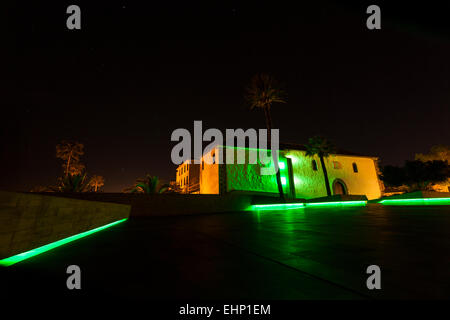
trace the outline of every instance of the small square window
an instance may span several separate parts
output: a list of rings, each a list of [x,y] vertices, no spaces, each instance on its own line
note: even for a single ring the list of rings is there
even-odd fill
[[[332,164],[333,164],[333,168],[336,169],[342,169],[342,165],[341,163],[337,161],[333,161]]]

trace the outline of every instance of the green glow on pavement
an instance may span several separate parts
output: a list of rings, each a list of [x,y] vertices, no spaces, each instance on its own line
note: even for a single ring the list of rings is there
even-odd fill
[[[0,260],[0,266],[9,266],[17,263],[50,250],[76,240],[105,229],[125,221],[128,219],[126,218],[121,220],[120,220],[91,230],[74,235],[57,241],[22,253]]]
[[[365,206],[367,203],[367,201],[360,200],[362,201],[346,201],[326,202],[306,203],[305,202],[305,206],[308,207],[329,207],[348,206]]]
[[[384,205],[450,205],[450,198],[415,198],[413,199],[388,199],[382,200],[378,202]]]

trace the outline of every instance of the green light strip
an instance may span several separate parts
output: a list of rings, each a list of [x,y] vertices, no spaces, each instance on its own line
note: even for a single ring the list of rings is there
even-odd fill
[[[302,208],[304,207],[304,203],[286,203],[282,204],[271,204],[257,205],[253,205],[250,207],[252,211],[253,210],[280,210],[285,209]]]
[[[352,206],[365,206],[367,203],[367,201],[362,200],[360,201],[344,201],[328,202],[306,203],[295,203],[275,204],[253,205],[250,208],[250,210],[278,210],[289,209],[309,207],[329,207]]]
[[[412,199],[387,199],[379,201],[378,203],[385,205],[450,205],[450,198],[414,198]]]
[[[317,207],[321,206],[326,207],[347,206],[365,206],[367,203],[367,201],[361,201],[347,201],[327,202],[307,203],[305,203],[306,207],[311,207],[309,206]]]
[[[76,240],[105,229],[113,226],[127,220],[127,218],[120,220],[91,230],[74,235],[57,241],[22,253],[0,260],[0,266],[9,266],[17,263],[50,250]]]

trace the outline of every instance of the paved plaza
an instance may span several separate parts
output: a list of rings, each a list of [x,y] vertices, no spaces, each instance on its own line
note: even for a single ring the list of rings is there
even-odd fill
[[[82,297],[102,296],[141,300],[150,299],[406,299],[425,299],[448,298],[450,293],[450,206],[396,207],[370,205],[366,207],[342,208],[311,208],[286,211],[268,211],[174,217],[132,218],[123,223],[0,270],[11,296],[36,295],[42,297],[63,297],[69,293],[66,287],[66,268],[70,265],[79,265],[82,275],[82,290],[78,294]],[[377,264],[381,269],[381,290],[368,290],[366,286],[366,267]]]

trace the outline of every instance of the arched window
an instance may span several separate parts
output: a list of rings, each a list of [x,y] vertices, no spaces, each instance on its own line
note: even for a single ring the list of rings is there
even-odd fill
[[[316,171],[318,170],[317,166],[317,162],[314,160],[312,160],[312,168],[315,172]]]
[[[356,174],[358,172],[358,168],[356,163],[354,163],[356,162],[352,163],[353,170]]]

